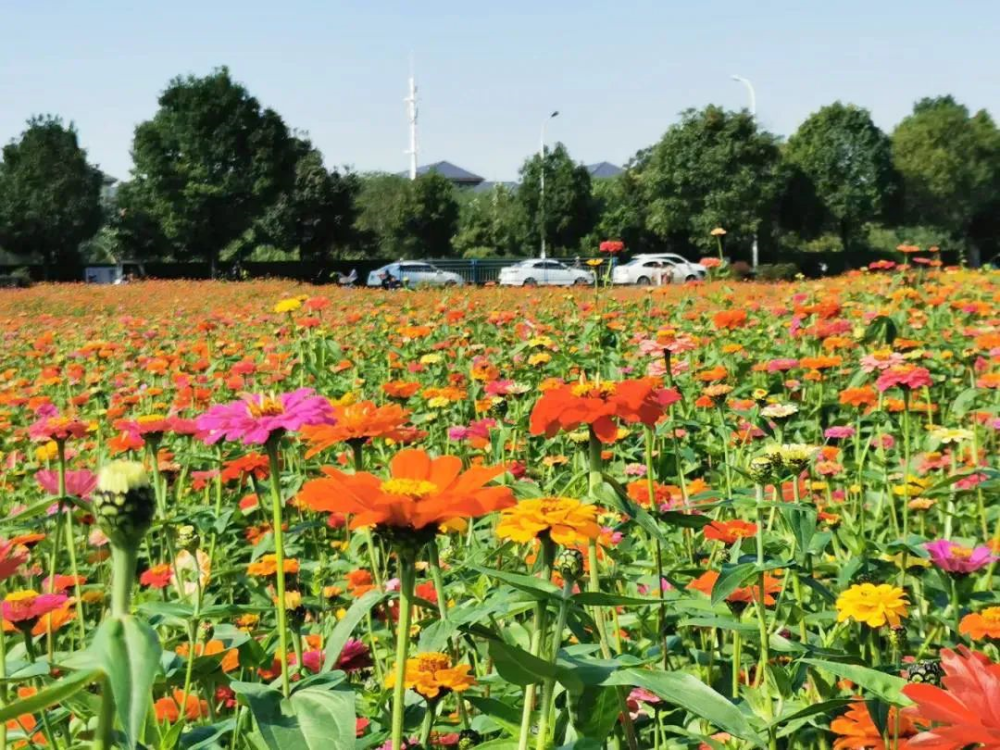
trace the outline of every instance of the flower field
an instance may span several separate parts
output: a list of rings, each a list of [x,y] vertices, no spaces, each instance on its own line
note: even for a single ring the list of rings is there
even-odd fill
[[[118,287],[46,286],[0,293],[0,482],[4,506],[0,532],[0,725],[5,747],[292,748],[818,748],[1000,748],[1000,601],[992,587],[999,553],[1000,276],[906,267],[790,284],[725,283],[640,290],[449,290],[388,293],[286,283],[147,282]]]

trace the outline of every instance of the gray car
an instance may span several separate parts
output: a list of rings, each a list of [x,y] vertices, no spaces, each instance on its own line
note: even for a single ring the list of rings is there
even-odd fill
[[[372,287],[383,286],[383,280],[389,276],[399,282],[411,287],[422,285],[449,286],[462,286],[465,282],[459,274],[439,269],[429,263],[421,261],[399,261],[379,268],[373,271],[368,275],[367,286]]]

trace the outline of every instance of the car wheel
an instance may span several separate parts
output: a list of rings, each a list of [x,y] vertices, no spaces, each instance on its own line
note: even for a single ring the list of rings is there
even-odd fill
[[[456,286],[456,282],[453,280],[449,280],[444,283],[445,288],[446,287],[452,287]]]
[[[537,281],[533,278],[529,278],[524,279],[523,286],[528,287],[537,287]]]
[[[636,284],[640,286],[647,286],[651,284],[651,279],[645,276],[641,276],[636,280]]]
[[[576,286],[589,286],[590,282],[584,278],[576,278],[573,283]]]
[[[685,282],[693,282],[698,280],[698,277],[692,274],[690,275],[689,275],[685,278]]]

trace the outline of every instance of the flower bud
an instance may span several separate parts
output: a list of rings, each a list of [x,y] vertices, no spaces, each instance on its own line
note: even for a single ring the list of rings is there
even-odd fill
[[[759,456],[752,459],[749,464],[748,472],[753,480],[756,484],[765,484],[772,478],[774,468],[771,457],[766,456]]]
[[[193,553],[197,550],[200,544],[200,539],[194,526],[190,525],[182,525],[177,528],[176,533],[177,547]]]
[[[155,499],[144,468],[139,462],[115,461],[104,466],[99,473],[97,489],[92,493],[93,510],[99,526],[113,546],[124,548],[136,547],[150,526],[155,512]]]
[[[564,549],[560,554],[557,561],[557,570],[564,579],[568,581],[575,581],[582,577],[584,570],[584,559],[582,554],[579,550],[573,549]]]
[[[943,669],[940,662],[926,661],[922,661],[911,664],[906,667],[905,674],[910,683],[924,683],[934,685],[939,685],[943,674]]]

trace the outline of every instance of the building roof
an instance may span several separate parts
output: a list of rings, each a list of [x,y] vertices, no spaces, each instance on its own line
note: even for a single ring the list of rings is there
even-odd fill
[[[611,178],[623,173],[623,169],[613,164],[605,161],[586,166],[592,178],[600,179]]]
[[[418,176],[432,172],[439,174],[454,183],[465,185],[477,185],[483,182],[484,178],[455,165],[447,161],[441,161],[436,163],[418,167],[417,172]],[[402,177],[408,175],[408,172],[401,172]]]

